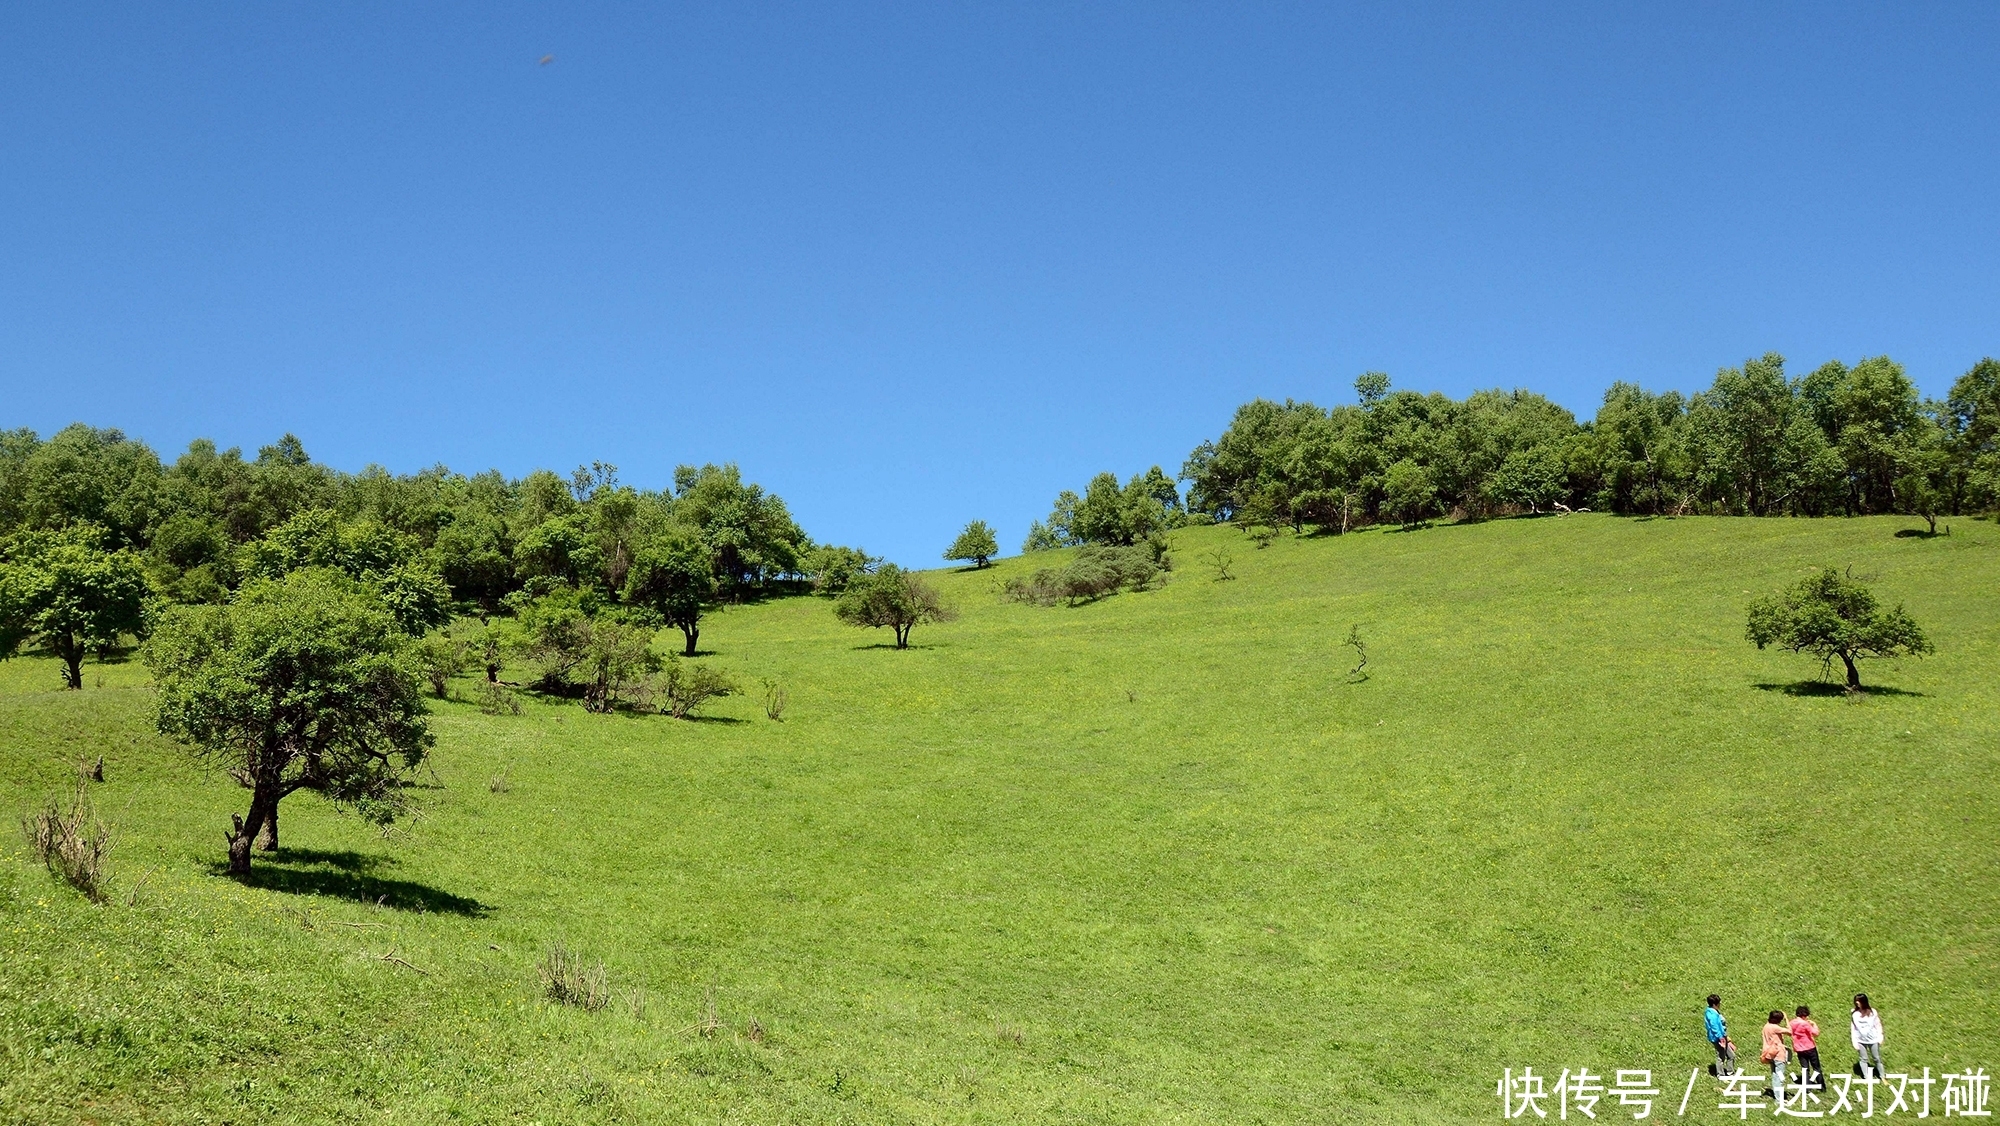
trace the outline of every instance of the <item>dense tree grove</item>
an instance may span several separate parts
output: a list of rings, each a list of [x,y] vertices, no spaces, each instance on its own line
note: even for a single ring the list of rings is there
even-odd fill
[[[1358,403],[1325,409],[1306,402],[1257,400],[1242,406],[1220,438],[1197,447],[1184,466],[1189,514],[1334,532],[1365,522],[1417,523],[1433,517],[1479,517],[1564,507],[1634,514],[1834,515],[1898,512],[1926,517],[1986,511],[2000,504],[2000,361],[1984,359],[1957,381],[1944,401],[1921,400],[1901,366],[1886,357],[1825,364],[1800,378],[1787,377],[1782,356],[1769,354],[1719,372],[1709,389],[1689,397],[1615,382],[1588,423],[1530,391],[1482,391],[1463,400],[1391,388],[1387,376],[1371,372],[1357,380]],[[1106,475],[1082,499],[1065,492],[1049,521],[1037,525],[1028,548],[1122,541],[1105,532],[1100,512],[1114,509],[1113,494],[1130,495]],[[1162,495],[1162,519],[1175,516],[1174,502]]]
[[[617,698],[623,640],[667,625],[681,631],[685,653],[693,655],[706,610],[809,578],[832,594],[876,562],[862,551],[812,544],[779,498],[744,480],[735,465],[682,466],[670,491],[645,491],[620,483],[614,466],[598,462],[564,477],[543,469],[514,480],[492,471],[468,476],[439,467],[401,476],[374,466],[352,475],[315,463],[292,435],[249,456],[199,440],[171,464],[123,433],[77,424],[45,440],[28,430],[0,431],[0,657],[30,643],[63,657],[70,686],[82,686],[77,666],[87,648],[105,649],[147,631],[146,606],[227,604],[244,585],[308,570],[337,571],[375,599],[403,633],[417,639],[459,614],[517,619],[506,628],[459,627],[490,679],[496,679],[503,646],[534,657],[545,687],[569,690],[594,703]],[[450,646],[434,643],[427,666],[438,670]]]

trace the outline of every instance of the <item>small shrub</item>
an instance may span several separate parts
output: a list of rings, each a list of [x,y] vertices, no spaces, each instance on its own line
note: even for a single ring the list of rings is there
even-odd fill
[[[511,788],[511,783],[507,771],[493,775],[489,783],[489,789],[491,793],[502,794],[509,792]]]
[[[106,863],[112,843],[110,831],[98,817],[85,785],[79,784],[74,799],[66,804],[60,799],[52,797],[44,808],[24,819],[23,828],[31,848],[47,869],[95,902],[105,902]]]
[[[675,718],[690,718],[702,704],[714,698],[737,694],[740,690],[735,682],[726,674],[707,666],[682,661],[677,657],[669,656],[659,684],[662,712]]]
[[[788,702],[788,695],[783,686],[774,680],[767,678],[762,681],[763,689],[763,700],[767,717],[774,721],[782,721]]]
[[[1201,558],[1202,562],[1207,565],[1215,572],[1214,581],[1229,581],[1234,579],[1231,569],[1233,565],[1233,557],[1220,549],[1216,549],[1204,554]]]
[[[413,650],[422,674],[431,686],[436,698],[443,699],[449,694],[449,680],[465,672],[469,658],[469,648],[465,642],[451,637],[445,630],[434,630],[413,644]]]
[[[1023,1046],[1025,1040],[1025,1035],[1022,1030],[1015,1026],[1004,1023],[995,1023],[995,1038],[1002,1043],[1017,1047]]]
[[[570,953],[561,942],[552,945],[538,966],[538,974],[546,997],[554,1003],[577,1006],[588,1012],[597,1012],[606,1008],[610,997],[605,967],[601,960],[587,965],[581,956]]]
[[[506,686],[493,681],[481,682],[475,694],[479,709],[482,713],[490,715],[520,715],[522,710],[517,694]]]

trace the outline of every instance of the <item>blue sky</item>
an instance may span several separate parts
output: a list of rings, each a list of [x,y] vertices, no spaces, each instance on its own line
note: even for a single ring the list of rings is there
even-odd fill
[[[634,484],[665,486],[676,463],[731,460],[786,499],[813,535],[923,564],[974,516],[995,522],[1009,551],[1056,493],[1100,470],[1170,469],[1250,396],[1342,401],[1368,368],[1418,390],[1530,387],[1588,416],[1612,379],[1688,389],[1748,355],[1780,350],[1795,367],[1888,352],[1932,395],[2000,342],[2000,5],[1181,6],[1148,5],[596,5],[583,12],[500,5],[13,5],[0,20],[0,426],[117,425],[171,456],[197,435],[253,449],[289,429],[338,467],[567,468],[603,458]]]

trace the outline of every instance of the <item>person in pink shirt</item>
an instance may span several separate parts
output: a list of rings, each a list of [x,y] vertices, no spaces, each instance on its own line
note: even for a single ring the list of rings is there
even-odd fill
[[[1789,1022],[1789,1027],[1793,1048],[1799,1063],[1801,1085],[1808,1087],[1824,1088],[1824,1078],[1816,1043],[1820,1028],[1810,1017],[1810,1008],[1806,1004],[1796,1007],[1794,1018]]]

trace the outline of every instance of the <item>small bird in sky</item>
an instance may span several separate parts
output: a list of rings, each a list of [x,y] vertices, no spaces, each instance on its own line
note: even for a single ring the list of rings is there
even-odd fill
[[[545,66],[551,64],[556,57],[552,54],[546,54],[539,59],[539,65]]]

